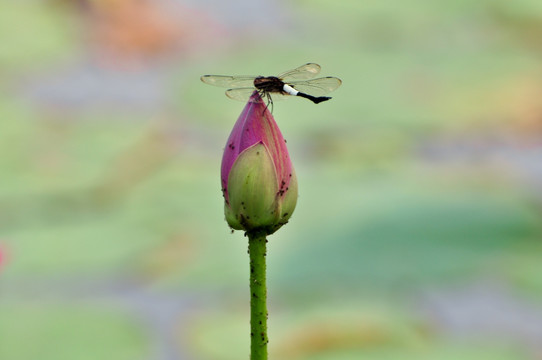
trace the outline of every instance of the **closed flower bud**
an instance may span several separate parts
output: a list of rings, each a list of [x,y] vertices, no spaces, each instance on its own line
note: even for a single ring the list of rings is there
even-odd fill
[[[258,93],[254,92],[234,126],[227,143],[223,156],[221,172],[222,188],[225,200],[225,214],[226,220],[232,229],[249,231],[259,229],[271,234],[287,223],[295,208],[297,200],[297,179],[282,135],[272,115]]]

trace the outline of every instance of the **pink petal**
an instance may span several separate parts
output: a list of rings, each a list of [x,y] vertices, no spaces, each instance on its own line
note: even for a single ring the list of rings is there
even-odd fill
[[[254,91],[234,126],[227,142],[222,161],[221,174],[221,181],[222,187],[226,201],[228,204],[227,180],[233,164],[241,152],[247,148],[259,143],[263,143],[267,148],[273,159],[277,174],[279,193],[280,197],[289,186],[292,175],[292,164],[287,149],[285,141],[273,117],[257,91]]]

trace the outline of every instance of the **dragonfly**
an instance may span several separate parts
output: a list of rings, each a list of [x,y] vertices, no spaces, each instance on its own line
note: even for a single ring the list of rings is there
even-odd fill
[[[313,63],[307,63],[292,70],[289,70],[276,76],[237,76],[215,75],[205,75],[201,76],[201,81],[207,84],[215,86],[229,88],[225,93],[230,98],[235,100],[246,101],[254,91],[258,91],[262,97],[266,97],[271,104],[274,99],[282,99],[294,96],[299,96],[307,99],[316,104],[331,99],[331,97],[323,96],[337,89],[342,83],[341,79],[334,77],[327,77],[313,78],[320,73],[321,68],[320,65]]]

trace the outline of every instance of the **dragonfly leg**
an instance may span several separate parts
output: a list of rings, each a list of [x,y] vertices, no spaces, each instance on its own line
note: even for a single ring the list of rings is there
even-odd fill
[[[272,98],[268,92],[264,91],[260,91],[260,94],[262,98],[266,97],[266,106],[263,111],[264,113],[269,107],[269,105],[271,105],[271,109],[270,111],[272,114],[273,110],[273,102]]]

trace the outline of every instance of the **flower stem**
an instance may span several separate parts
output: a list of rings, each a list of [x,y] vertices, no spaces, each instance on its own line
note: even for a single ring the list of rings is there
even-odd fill
[[[250,272],[250,302],[251,314],[250,318],[251,332],[251,360],[267,360],[267,346],[268,342],[267,329],[267,307],[266,300],[267,296],[266,279],[266,231],[251,231],[247,233],[249,240]]]

